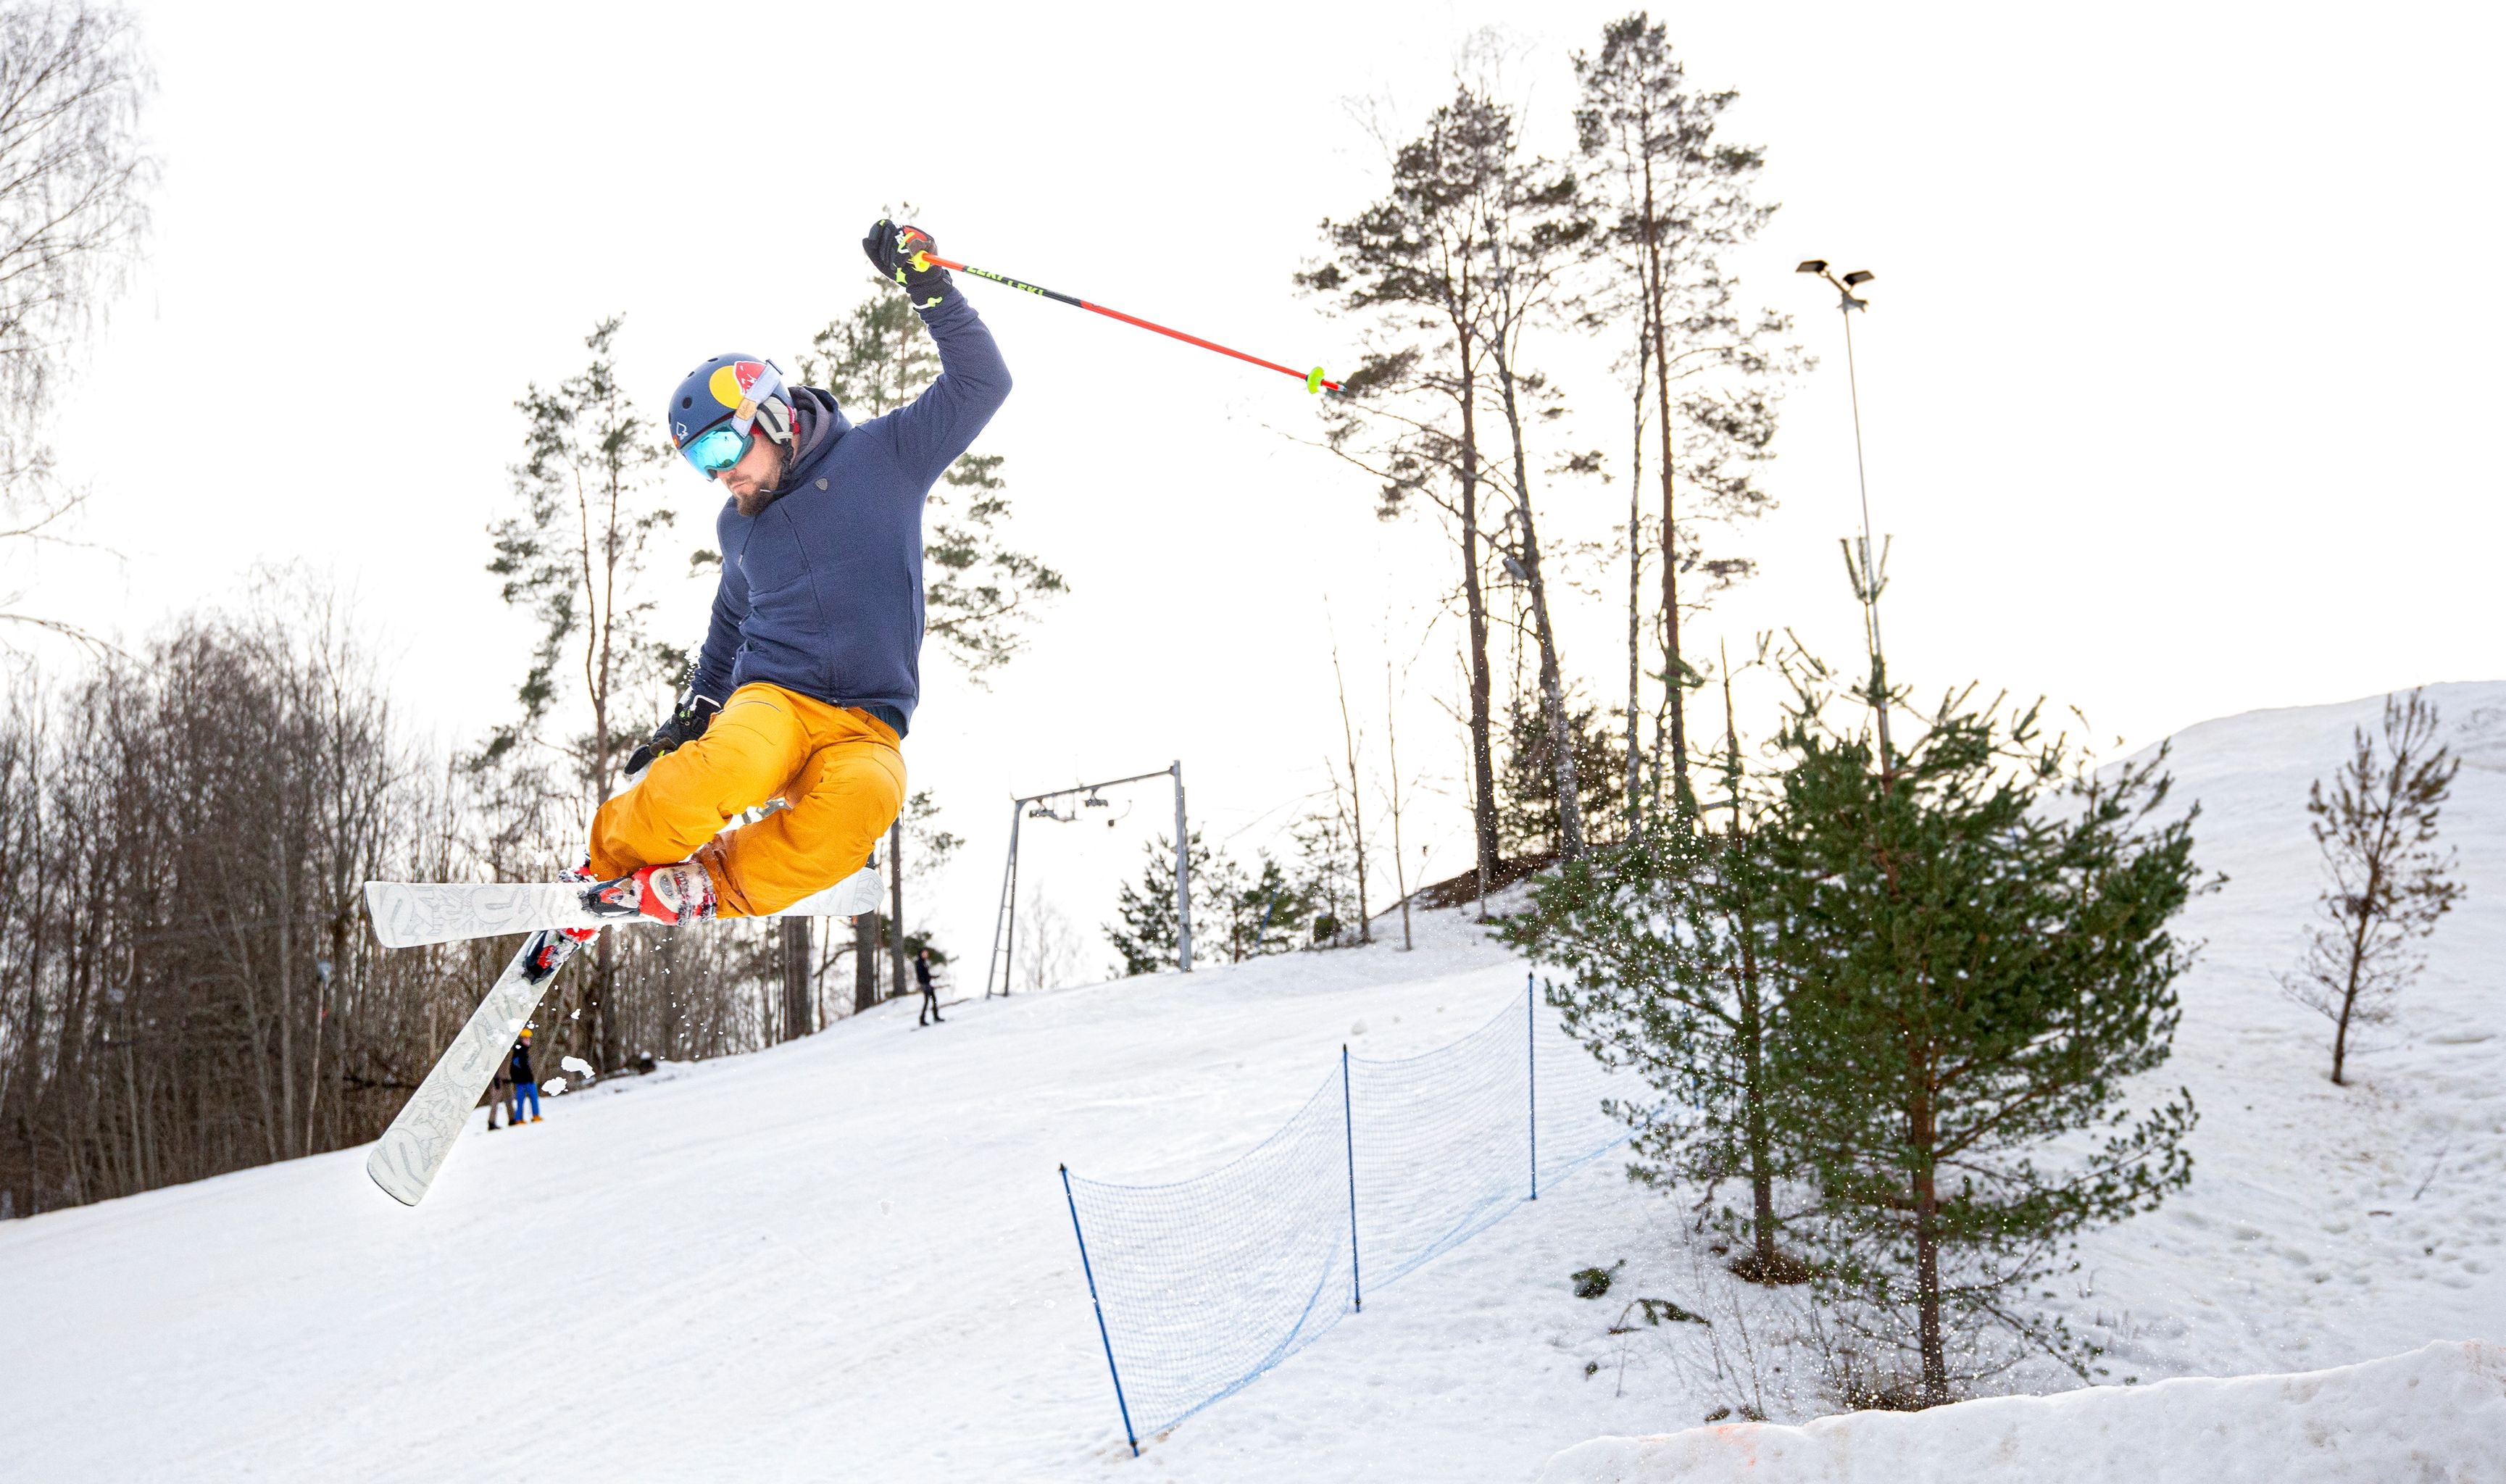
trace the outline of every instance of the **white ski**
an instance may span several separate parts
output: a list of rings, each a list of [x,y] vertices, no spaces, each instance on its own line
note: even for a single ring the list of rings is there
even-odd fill
[[[448,884],[368,881],[364,888],[375,936],[384,947],[401,948],[523,932],[653,922],[628,906],[599,901],[593,885],[572,883]],[[877,870],[867,867],[771,916],[851,916],[879,908],[885,888]]]
[[[553,930],[532,935],[425,1078],[370,1153],[365,1170],[381,1189],[406,1205],[414,1206],[423,1197],[488,1083],[513,1047],[519,1027],[529,1022],[550,980],[581,944]]]

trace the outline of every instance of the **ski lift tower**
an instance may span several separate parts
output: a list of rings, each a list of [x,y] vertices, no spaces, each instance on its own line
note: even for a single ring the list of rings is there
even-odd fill
[[[1063,823],[1076,822],[1082,809],[1111,807],[1100,791],[1163,777],[1173,779],[1175,818],[1175,884],[1179,970],[1188,972],[1192,970],[1192,935],[1186,800],[1180,760],[1166,769],[1016,798],[1001,895],[996,915],[995,937],[986,972],[985,998],[1011,993],[1020,826],[1029,816]]]

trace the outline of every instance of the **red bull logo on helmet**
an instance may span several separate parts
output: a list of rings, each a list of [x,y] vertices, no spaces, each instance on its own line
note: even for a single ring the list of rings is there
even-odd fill
[[[708,381],[708,391],[723,407],[736,408],[748,400],[750,391],[767,371],[764,363],[756,361],[740,361],[715,369]]]
[[[672,394],[667,420],[671,445],[684,450],[694,439],[727,420],[744,438],[758,419],[765,419],[768,433],[778,442],[788,441],[791,426],[790,400],[780,371],[770,361],[732,353],[712,358],[689,372]]]

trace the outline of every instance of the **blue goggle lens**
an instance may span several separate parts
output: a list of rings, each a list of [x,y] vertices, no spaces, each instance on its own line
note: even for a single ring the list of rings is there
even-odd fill
[[[683,453],[697,470],[711,478],[732,468],[747,453],[755,439],[754,430],[744,435],[727,423],[710,429],[692,440],[682,448]]]

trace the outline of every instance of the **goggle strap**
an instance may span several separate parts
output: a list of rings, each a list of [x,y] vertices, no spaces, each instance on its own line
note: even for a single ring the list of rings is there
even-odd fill
[[[749,434],[755,422],[762,403],[783,393],[784,386],[779,369],[770,360],[763,363],[764,369],[733,414],[732,423],[744,438]],[[790,429],[787,420],[779,434],[771,425],[768,430],[770,440],[779,443],[787,441]]]
[[[776,395],[780,403],[779,411],[761,402],[758,408],[759,416],[770,439],[776,443],[790,443],[794,431],[793,403],[778,391]]]

